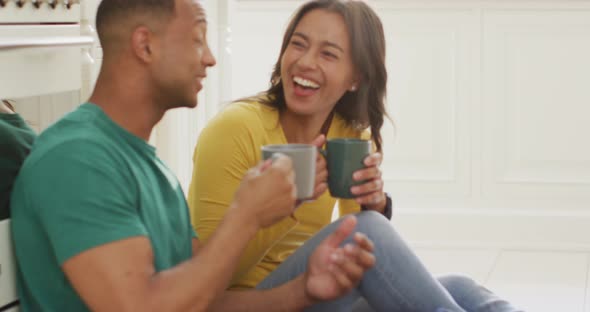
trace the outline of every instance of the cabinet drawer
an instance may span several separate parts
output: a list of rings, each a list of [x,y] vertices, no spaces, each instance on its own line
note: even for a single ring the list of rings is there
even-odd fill
[[[0,25],[0,65],[1,71],[0,98],[17,98],[45,94],[76,90],[81,88],[82,63],[83,59],[81,47],[92,42],[90,38],[80,36],[80,25]]]
[[[15,301],[17,299],[16,280],[16,263],[14,257],[10,229],[10,220],[0,221],[0,307],[4,306]]]

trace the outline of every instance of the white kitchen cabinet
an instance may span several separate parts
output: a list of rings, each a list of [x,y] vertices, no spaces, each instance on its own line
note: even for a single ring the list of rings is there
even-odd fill
[[[80,48],[89,46],[94,41],[89,37],[81,36],[80,19],[80,6],[79,1],[58,1],[56,7],[51,7],[48,3],[44,3],[37,7],[27,0],[21,8],[16,1],[6,1],[5,5],[0,8],[0,63],[2,83],[0,85],[0,97],[13,99],[68,91],[79,90],[82,84],[82,69],[84,64],[92,61],[88,53]]]
[[[91,42],[89,38],[81,37],[79,25],[1,25],[0,30],[0,49],[4,49],[0,57],[0,65],[3,79],[0,85],[0,93],[3,98],[19,98],[43,94],[48,94],[76,90],[80,90],[82,74],[82,55],[80,47]]]

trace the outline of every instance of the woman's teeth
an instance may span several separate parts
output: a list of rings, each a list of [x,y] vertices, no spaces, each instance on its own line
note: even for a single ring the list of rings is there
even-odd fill
[[[312,81],[298,77],[294,77],[293,79],[295,83],[303,87],[307,88],[318,89],[319,87],[320,86],[316,83]]]

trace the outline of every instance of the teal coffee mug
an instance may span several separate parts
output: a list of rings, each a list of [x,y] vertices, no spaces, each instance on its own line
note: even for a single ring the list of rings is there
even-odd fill
[[[315,183],[317,148],[316,146],[309,144],[277,144],[275,145],[266,145],[262,147],[262,158],[266,160],[278,153],[288,156],[292,161],[295,174],[295,184],[297,188],[297,200],[305,200],[311,198],[313,195]]]
[[[328,173],[328,184],[330,193],[333,197],[350,199],[356,197],[349,191],[352,186],[363,184],[365,181],[354,181],[353,176],[354,172],[365,168],[364,159],[371,154],[372,146],[371,141],[351,138],[338,138],[328,140],[326,144],[326,149],[321,152],[326,158]]]

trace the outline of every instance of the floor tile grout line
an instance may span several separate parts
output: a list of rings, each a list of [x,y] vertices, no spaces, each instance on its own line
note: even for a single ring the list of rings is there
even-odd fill
[[[499,262],[499,260],[504,251],[501,249],[497,249],[495,250],[496,254],[495,258],[493,261],[491,267],[486,274],[485,278],[484,276],[484,281],[482,281],[484,285],[487,285],[492,274],[496,268]]]

